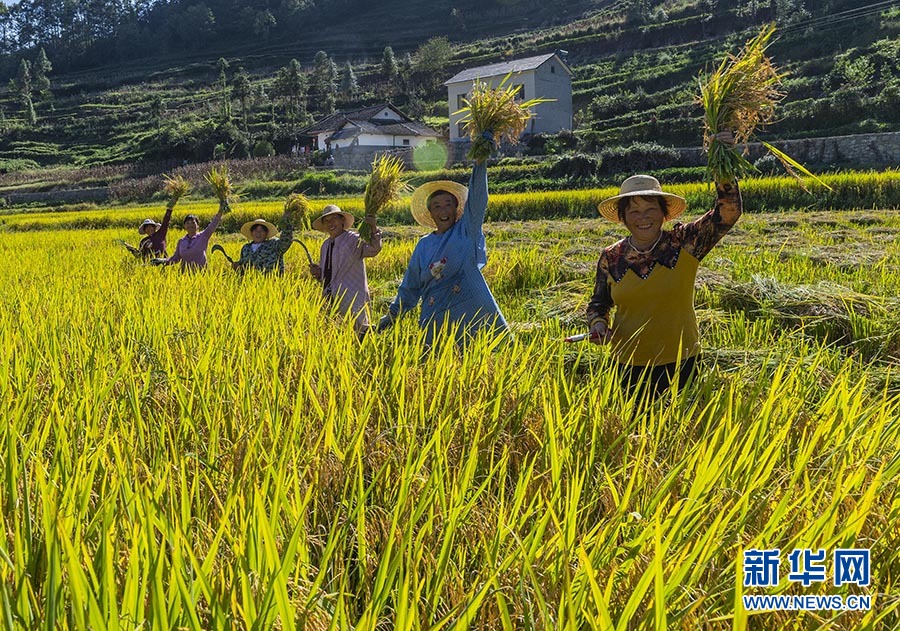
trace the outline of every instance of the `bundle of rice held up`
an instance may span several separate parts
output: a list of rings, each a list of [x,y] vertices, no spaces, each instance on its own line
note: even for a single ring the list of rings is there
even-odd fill
[[[708,153],[708,171],[715,182],[731,182],[743,175],[757,171],[737,148],[714,138],[717,133],[732,131],[736,145],[755,140],[755,131],[774,121],[777,104],[785,95],[779,90],[783,76],[765,54],[776,27],[771,24],[764,27],[760,33],[745,44],[738,56],[729,54],[709,77],[701,77],[699,103],[704,107],[704,147]],[[788,172],[799,179],[798,172],[823,183],[799,163],[768,143],[762,142],[763,146],[782,162]]]
[[[296,193],[292,193],[287,199],[284,206],[284,210],[294,228],[305,230],[309,229],[310,202],[304,195]]]
[[[231,212],[230,203],[235,197],[234,191],[229,176],[227,167],[223,165],[220,167],[213,167],[205,177],[206,181],[210,184],[214,194],[220,203],[220,208],[223,214]]]
[[[472,143],[467,157],[476,161],[482,161],[488,158],[501,141],[505,140],[515,145],[526,128],[527,120],[532,117],[531,108],[539,104],[553,100],[540,98],[517,102],[520,87],[507,84],[511,75],[506,75],[497,88],[492,88],[479,80],[475,81],[470,98],[464,100],[467,105],[453,114],[466,114],[460,121],[465,126]]]
[[[401,194],[407,187],[401,179],[403,171],[403,162],[400,158],[382,155],[375,158],[372,163],[372,170],[366,185],[364,200],[365,214],[370,217],[374,217],[383,210],[392,202],[398,200]],[[367,242],[371,241],[372,232],[371,227],[363,221],[359,228],[360,237]]]
[[[164,175],[164,185],[163,189],[169,198],[168,207],[174,207],[180,199],[189,193],[191,188],[189,182],[182,176],[178,176]]]

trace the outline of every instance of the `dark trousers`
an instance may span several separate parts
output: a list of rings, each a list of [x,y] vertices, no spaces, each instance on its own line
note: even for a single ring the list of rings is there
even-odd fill
[[[657,398],[667,390],[678,375],[678,382],[681,387],[695,374],[697,355],[683,360],[680,364],[673,363],[656,366],[639,366],[621,365],[621,385],[626,395],[631,396],[637,394],[639,398],[644,398],[648,393],[651,399]]]

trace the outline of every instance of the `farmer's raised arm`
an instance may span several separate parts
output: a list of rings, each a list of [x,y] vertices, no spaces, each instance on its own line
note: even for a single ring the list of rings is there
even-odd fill
[[[360,246],[359,249],[362,258],[374,257],[382,250],[382,234],[376,223],[375,217],[363,219],[372,227],[371,242],[368,243],[358,237]]]
[[[738,186],[737,181],[729,183],[720,183],[716,184],[717,194],[717,200],[714,208],[695,221],[677,226],[675,232],[684,249],[690,253],[698,260],[702,260],[734,225],[742,213],[742,200]]]
[[[485,162],[476,162],[473,167],[468,186],[468,194],[464,212],[461,220],[465,222],[469,233],[473,237],[477,237],[481,232],[486,213],[488,198],[487,168]]]
[[[166,236],[170,223],[174,208],[174,203],[170,203],[166,205],[166,210],[161,223],[160,227],[158,229],[156,234],[161,234],[163,239]]]
[[[219,211],[216,213],[206,228],[201,233],[205,238],[208,242],[209,237],[213,234],[220,224],[221,222],[224,209],[222,205],[220,205]]]

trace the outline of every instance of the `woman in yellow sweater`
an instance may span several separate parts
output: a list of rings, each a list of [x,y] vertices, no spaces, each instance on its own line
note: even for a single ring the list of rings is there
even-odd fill
[[[717,201],[713,209],[691,223],[677,223],[669,230],[663,230],[664,222],[679,217],[686,209],[686,199],[663,191],[658,181],[649,175],[635,175],[623,181],[619,194],[600,203],[598,207],[600,214],[610,221],[623,223],[631,235],[602,251],[598,262],[594,292],[587,308],[591,342],[611,343],[613,356],[623,367],[623,387],[632,393],[641,382],[657,396],[666,389],[677,373],[681,384],[693,373],[700,349],[699,334],[693,302],[695,277],[701,260],[735,223],[743,211],[737,181],[716,183]]]

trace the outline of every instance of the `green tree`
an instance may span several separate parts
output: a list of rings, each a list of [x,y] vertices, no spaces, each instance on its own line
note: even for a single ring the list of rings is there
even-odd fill
[[[340,80],[340,90],[344,99],[348,100],[354,97],[358,89],[358,83],[351,64],[349,60],[348,60],[342,69]]]
[[[150,107],[150,115],[156,124],[157,136],[161,134],[162,123],[166,108],[165,101],[158,95],[151,100]]]
[[[296,59],[292,59],[290,63],[277,72],[272,89],[272,96],[282,101],[286,115],[289,131],[293,134],[297,123],[305,117],[305,109],[303,105],[306,85],[305,78],[300,65]]]
[[[256,12],[252,21],[252,31],[255,36],[265,41],[269,39],[272,32],[277,26],[277,21],[274,15],[269,10]]]
[[[334,63],[325,51],[320,50],[316,53],[313,64],[312,83],[312,91],[318,100],[318,109],[325,114],[330,114],[334,112],[335,106],[335,93],[336,71]]]
[[[448,39],[442,36],[431,38],[418,47],[414,56],[414,68],[418,81],[423,88],[429,91],[434,91],[441,82],[441,74],[452,52],[452,47]]]
[[[240,102],[242,125],[246,133],[248,126],[248,115],[249,105],[252,94],[252,88],[249,76],[243,67],[238,67],[232,81],[232,95]]]
[[[33,88],[32,81],[31,64],[25,59],[21,59],[15,85],[16,91],[22,106],[23,115],[30,125],[34,126],[37,121],[36,113],[33,105],[32,94]]]
[[[49,96],[51,84],[48,76],[52,69],[52,65],[47,56],[44,48],[41,47],[32,67],[33,69],[33,83],[35,91],[42,97]]]
[[[228,121],[231,117],[230,96],[227,84],[227,80],[226,71],[230,65],[228,61],[224,58],[219,58],[217,64],[219,71],[219,80],[221,96],[221,107],[220,114],[222,121]]]
[[[380,73],[383,80],[389,83],[395,81],[399,72],[398,64],[395,55],[391,46],[386,46],[384,49],[381,62]]]

